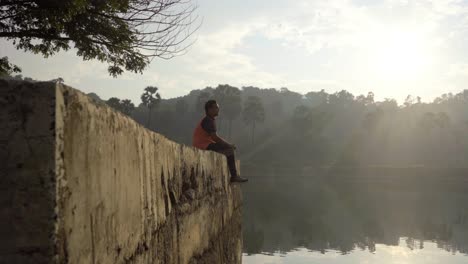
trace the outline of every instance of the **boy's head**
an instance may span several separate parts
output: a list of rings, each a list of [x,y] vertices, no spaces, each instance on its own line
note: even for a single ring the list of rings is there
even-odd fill
[[[210,100],[205,103],[205,111],[206,115],[211,116],[209,117],[214,117],[218,116],[219,112],[219,106],[216,100]]]

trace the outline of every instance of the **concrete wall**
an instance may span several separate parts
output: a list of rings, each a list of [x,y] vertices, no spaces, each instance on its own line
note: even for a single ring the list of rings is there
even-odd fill
[[[0,81],[0,103],[8,106],[0,108],[1,133],[0,144],[6,144],[0,153],[0,159],[8,161],[0,169],[2,174],[1,215],[14,229],[10,230],[2,224],[2,245],[0,259],[24,263],[47,263],[51,260],[60,263],[240,263],[242,249],[240,226],[241,193],[239,186],[229,184],[225,157],[212,152],[201,151],[175,143],[158,134],[149,131],[124,115],[116,112],[73,89],[59,84],[45,83],[6,82]],[[18,241],[12,245],[7,243],[8,239]]]
[[[10,83],[0,80],[0,222],[0,263],[43,263],[54,256],[54,234],[56,216],[55,205],[56,196],[55,189],[55,91],[51,84],[43,83],[33,84],[25,82],[14,82]]]

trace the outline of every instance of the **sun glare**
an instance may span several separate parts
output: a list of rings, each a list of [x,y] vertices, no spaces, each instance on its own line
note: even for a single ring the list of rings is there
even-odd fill
[[[371,45],[368,50],[369,52],[369,67],[376,78],[388,81],[402,81],[420,78],[427,68],[430,62],[429,41],[416,33],[407,31],[394,31],[383,34],[377,34],[372,36]]]

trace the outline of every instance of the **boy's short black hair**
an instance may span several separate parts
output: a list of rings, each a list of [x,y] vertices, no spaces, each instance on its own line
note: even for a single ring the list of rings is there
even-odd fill
[[[217,104],[216,100],[208,100],[205,104],[205,112],[207,113],[210,108]]]

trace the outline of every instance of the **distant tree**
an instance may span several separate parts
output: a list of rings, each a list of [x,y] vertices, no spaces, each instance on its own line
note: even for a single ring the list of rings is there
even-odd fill
[[[0,77],[9,76],[11,76],[12,73],[17,73],[21,72],[21,69],[17,66],[9,62],[8,57],[5,56],[5,57],[0,58]],[[1,19],[0,21],[1,23]]]
[[[277,100],[271,104],[271,107],[273,116],[277,117],[281,117],[283,114],[284,108],[282,102],[283,101]]]
[[[467,102],[468,102],[468,89],[466,89],[461,93],[461,97],[462,96],[464,101]]]
[[[14,79],[19,80],[23,80],[23,75],[22,74],[18,74],[18,75],[13,76]]]
[[[223,109],[221,112],[221,118],[218,118],[217,128],[220,132],[222,130],[223,126],[223,120],[222,115],[223,115],[225,111],[224,112],[225,96],[226,90],[229,85],[218,85],[213,91],[213,96],[216,101],[217,99],[218,104],[220,104]]]
[[[241,92],[238,88],[227,85],[219,85],[214,91],[214,96],[222,108],[222,112],[228,121],[228,137],[231,137],[231,131],[232,121],[236,119],[240,116],[242,107],[241,104]]]
[[[448,127],[450,125],[451,121],[450,117],[444,112],[440,112],[436,114],[432,112],[425,112],[420,121],[420,124],[423,129],[430,130],[435,127],[442,128]]]
[[[196,100],[194,113],[196,114],[199,113],[203,112],[204,114],[204,106],[206,102],[212,98],[212,96],[210,92],[205,91],[201,91],[198,95]]]
[[[397,111],[398,111],[398,104],[396,100],[395,99],[385,98],[384,101],[380,102],[377,103],[377,104],[384,112],[389,113],[393,113]]]
[[[95,93],[88,93],[87,95],[97,101],[102,101],[102,99]]]
[[[435,100],[434,98],[434,103],[437,104],[445,103],[453,99],[454,95],[451,93],[446,94],[448,93],[444,94],[440,95],[442,96],[436,98]]]
[[[148,86],[144,89],[144,93],[141,96],[141,100],[143,105],[148,109],[148,112],[147,127],[150,128],[151,117],[153,109],[155,109],[159,104],[161,100],[161,96],[160,95],[157,91],[158,91],[158,88],[154,86]]]
[[[446,94],[442,94],[439,98],[438,96],[435,100],[436,103],[444,103],[449,101],[453,99],[453,97],[454,97],[452,93],[444,93]]]
[[[49,81],[51,82],[62,83],[64,83],[64,79],[61,77],[56,78]]]
[[[127,115],[127,116],[131,116],[131,115],[135,108],[135,105],[130,101],[132,100],[126,99],[122,99],[120,103],[121,112]]]
[[[435,121],[437,125],[441,128],[445,128],[449,126],[450,126],[451,120],[447,113],[443,112],[438,112]]]
[[[295,107],[293,114],[292,120],[292,124],[296,131],[300,132],[299,133],[307,131],[312,122],[310,114],[310,108],[306,106],[302,105]]]
[[[254,143],[255,131],[255,127],[257,123],[261,123],[264,122],[265,118],[265,110],[262,102],[259,96],[249,96],[246,101],[244,107],[243,111],[242,113],[244,122],[248,125],[252,125],[251,136],[251,141],[253,145]]]
[[[334,106],[338,106],[340,108],[346,108],[351,105],[354,101],[354,95],[347,91],[346,90],[342,90],[342,91],[329,95],[328,100],[329,103]]]
[[[367,100],[367,104],[372,104],[374,103],[375,95],[371,90],[369,93],[368,91],[368,94],[366,98]]]
[[[366,114],[366,115],[363,121],[363,127],[369,132],[375,129],[380,121],[381,121],[384,114],[383,110],[380,108],[378,108],[374,111]]]
[[[373,92],[369,92],[367,96],[361,95],[356,97],[356,101],[364,105],[370,105],[374,103],[374,94]]]
[[[317,134],[321,132],[327,121],[328,121],[329,117],[326,113],[321,111],[317,108],[311,108],[301,105],[296,107],[293,113],[292,121],[292,125],[294,129],[297,133],[303,137],[313,134]]]
[[[420,125],[423,129],[430,130],[435,126],[436,122],[436,117],[434,113],[432,112],[427,112],[425,113],[424,113],[420,121]]]
[[[132,100],[127,99],[119,100],[121,99],[114,97],[110,97],[105,103],[114,109],[127,115],[130,116],[134,109],[135,109],[135,105],[130,101]],[[95,97],[90,94],[88,95],[93,97]],[[99,99],[101,98],[97,97],[98,100],[101,100]]]
[[[246,160],[264,165],[279,164],[286,166],[318,165],[365,166],[369,165],[408,166],[408,164],[428,164],[435,166],[464,166],[468,161],[468,99],[468,90],[453,94],[441,95],[438,103],[426,102],[418,104],[416,96],[411,108],[400,105],[393,99],[386,99],[382,101],[373,101],[371,93],[355,97],[347,91],[330,94],[323,91],[309,93],[305,96],[286,90],[282,93],[276,89],[262,89],[255,87],[243,87],[241,91],[243,111],[241,115],[244,126],[237,127],[241,133],[247,133],[248,137],[237,138],[237,143],[246,152],[242,153]],[[190,144],[191,138],[187,130],[193,128],[188,119],[192,120],[196,116],[187,114],[185,121],[178,122],[174,110],[182,114],[188,106],[191,114],[195,108],[197,116],[203,111],[205,102],[213,97],[215,89],[208,87],[202,90],[195,90],[182,98],[174,100],[166,100],[157,111],[153,111],[151,123],[158,121],[158,131],[168,135],[179,142]],[[257,96],[265,106],[264,115],[270,119],[264,121],[260,142],[259,122],[243,120],[254,116],[246,114],[250,110],[246,108],[248,96]],[[148,109],[142,105],[131,114],[135,119],[147,126]],[[223,103],[218,94],[216,98],[220,101],[222,112],[226,110],[227,102]],[[253,143],[257,146],[250,148],[244,147]],[[227,133],[227,121],[223,115]]]
[[[412,95],[408,95],[405,100],[404,102],[404,106],[407,107],[409,107],[414,104],[415,99],[414,98]]]
[[[328,93],[327,93],[322,89],[321,91],[317,92],[310,92],[305,94],[306,99],[309,101],[311,106],[319,106],[328,103]]]
[[[30,77],[26,77],[20,74],[17,74],[13,76],[10,74],[0,74],[0,78],[7,79],[17,80],[21,80],[30,82],[34,82],[37,81]]]
[[[177,113],[181,115],[185,115],[187,113],[188,109],[188,104],[184,99],[181,99],[177,100],[175,107]]]
[[[14,46],[19,49],[48,57],[62,50],[69,50],[72,42],[77,54],[85,60],[95,59],[109,64],[108,71],[114,77],[121,74],[125,70],[135,72],[142,72],[154,57],[169,58],[184,52],[188,45],[182,45],[198,27],[191,29],[198,17],[192,15],[197,7],[191,4],[190,0],[185,1],[177,0],[110,0],[106,1],[86,0],[69,0],[53,1],[31,0],[2,0],[0,6],[0,38],[5,38],[12,41]],[[8,64],[0,70],[2,72],[8,71]]]
[[[289,93],[290,92],[288,88],[286,87],[281,87],[280,89],[280,93]]]
[[[114,109],[118,111],[121,111],[121,104],[120,99],[115,97],[113,97],[109,98],[106,102],[106,104],[113,108]]]

